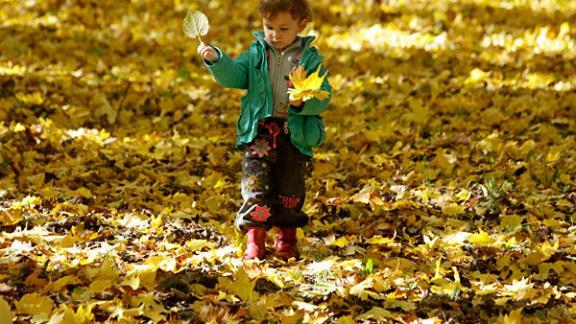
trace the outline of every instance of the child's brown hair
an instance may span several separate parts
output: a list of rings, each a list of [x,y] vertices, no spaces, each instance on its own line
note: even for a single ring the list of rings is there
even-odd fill
[[[261,0],[260,2],[259,11],[262,16],[267,17],[272,17],[276,16],[279,12],[290,12],[293,18],[298,19],[302,19],[308,21],[312,21],[312,15],[311,10],[306,0]]]

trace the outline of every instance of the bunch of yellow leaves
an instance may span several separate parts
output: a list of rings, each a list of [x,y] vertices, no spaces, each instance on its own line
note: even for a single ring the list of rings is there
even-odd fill
[[[322,68],[321,64],[317,70],[307,77],[306,76],[306,70],[301,66],[291,72],[289,78],[293,85],[293,88],[288,89],[289,99],[293,101],[301,100],[306,101],[316,98],[320,100],[328,98],[329,92],[321,89],[321,87],[327,74],[320,76],[320,72]]]

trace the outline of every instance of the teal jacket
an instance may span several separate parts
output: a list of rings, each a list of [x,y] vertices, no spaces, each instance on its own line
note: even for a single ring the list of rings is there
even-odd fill
[[[253,141],[257,134],[259,120],[267,117],[272,116],[273,103],[271,87],[268,72],[268,65],[266,57],[266,45],[263,32],[255,32],[256,39],[248,50],[244,51],[234,60],[219,50],[220,58],[214,63],[205,63],[208,69],[218,83],[224,87],[231,88],[247,89],[246,93],[241,100],[241,112],[237,122],[237,132],[238,136],[236,144],[237,149]],[[330,94],[325,100],[312,99],[304,103],[302,107],[296,109],[292,107],[288,114],[288,125],[291,141],[298,150],[311,158],[313,154],[311,149],[321,144],[324,138],[325,131],[322,119],[319,115],[326,109],[331,97],[331,87],[326,77],[321,89],[329,92]],[[319,55],[317,49],[310,46],[316,37],[310,36],[302,38],[304,48],[299,64],[303,65],[308,74],[314,72],[323,61],[323,56]],[[322,67],[321,74],[326,73],[325,67]]]

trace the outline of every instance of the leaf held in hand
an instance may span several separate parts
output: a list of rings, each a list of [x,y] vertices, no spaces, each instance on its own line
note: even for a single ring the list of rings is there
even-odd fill
[[[327,74],[320,76],[320,72],[322,68],[321,64],[317,70],[307,77],[306,76],[306,70],[301,66],[290,73],[289,77],[294,87],[288,90],[290,96],[290,100],[295,101],[300,100],[307,101],[316,98],[320,100],[324,100],[329,96],[329,92],[320,89]]]
[[[209,21],[206,15],[202,12],[189,9],[185,18],[183,22],[183,27],[185,34],[191,38],[198,38],[202,42],[200,36],[203,36],[207,34],[209,29]]]

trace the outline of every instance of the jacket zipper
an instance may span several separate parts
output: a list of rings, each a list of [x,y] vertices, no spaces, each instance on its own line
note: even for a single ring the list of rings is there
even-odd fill
[[[276,73],[274,85],[274,89],[277,89],[278,87],[278,80],[283,78],[280,72],[280,70],[281,66],[285,52],[286,51],[282,51],[277,59],[276,66]],[[274,103],[273,112],[274,112],[275,107],[280,104],[281,101],[279,96],[278,95]]]

